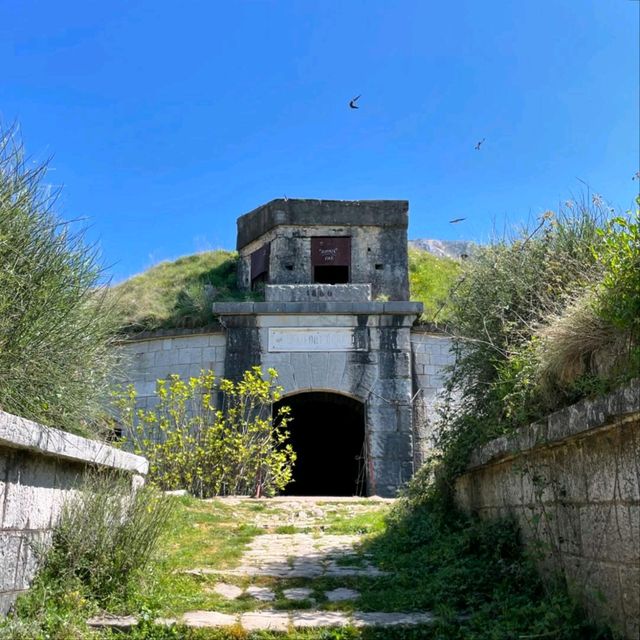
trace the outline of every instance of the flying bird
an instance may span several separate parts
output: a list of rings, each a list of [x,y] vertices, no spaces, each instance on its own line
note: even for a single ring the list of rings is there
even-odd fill
[[[449,221],[449,223],[453,224],[458,223],[462,221],[466,220],[466,218],[457,218]]]
[[[475,150],[480,150],[481,145],[484,143],[485,139],[484,137],[483,139],[478,142],[475,146]]]
[[[362,96],[360,95],[358,95],[358,96],[349,101],[349,107],[352,109],[356,109],[360,108],[356,105],[356,101]]]

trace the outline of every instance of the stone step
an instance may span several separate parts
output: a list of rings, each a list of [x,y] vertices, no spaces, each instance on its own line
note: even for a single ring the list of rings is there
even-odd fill
[[[288,631],[292,629],[338,627],[369,627],[410,626],[431,624],[434,620],[433,614],[426,612],[351,612],[308,610],[292,611],[263,610],[251,612],[233,614],[211,611],[194,611],[186,613],[178,619],[160,618],[155,621],[160,625],[171,626],[179,623],[194,628],[240,627],[247,631]],[[90,626],[97,629],[109,627],[123,630],[133,628],[139,621],[133,616],[100,616],[86,621]]]

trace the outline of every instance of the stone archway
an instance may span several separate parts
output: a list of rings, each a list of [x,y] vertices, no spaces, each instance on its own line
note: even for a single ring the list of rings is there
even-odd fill
[[[274,406],[274,410],[283,405],[291,406],[293,418],[289,426],[292,445],[298,456],[293,473],[293,480],[284,491],[289,495],[318,495],[341,496],[366,495],[367,487],[365,456],[365,407],[363,403],[351,397],[336,393],[321,391],[310,391],[287,396]]]

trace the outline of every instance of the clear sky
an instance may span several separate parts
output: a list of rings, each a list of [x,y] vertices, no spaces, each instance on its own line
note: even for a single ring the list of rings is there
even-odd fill
[[[18,120],[28,152],[37,160],[53,156],[48,181],[65,187],[58,209],[65,218],[88,217],[90,240],[97,241],[116,281],[160,261],[203,249],[235,247],[235,218],[269,200],[281,196],[338,199],[409,199],[410,237],[487,240],[492,230],[536,215],[581,192],[583,181],[617,208],[630,208],[640,182],[631,180],[639,165],[639,2],[635,0],[387,0],[217,0],[81,1],[3,0],[0,4],[0,115],[5,124]],[[359,110],[348,109],[348,100],[360,93]],[[466,217],[464,222],[451,226],[449,218]],[[478,152],[473,145],[486,138]]]

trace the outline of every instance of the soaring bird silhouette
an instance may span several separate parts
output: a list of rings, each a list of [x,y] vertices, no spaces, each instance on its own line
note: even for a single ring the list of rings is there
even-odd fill
[[[358,95],[358,96],[349,101],[349,107],[352,109],[356,109],[360,108],[356,105],[356,101],[362,96],[360,95]]]
[[[481,145],[484,143],[485,139],[484,137],[483,139],[476,144],[474,148],[476,149],[474,150],[480,150]]]
[[[466,218],[457,218],[449,221],[449,223],[454,224],[458,223],[462,221],[466,220]]]

